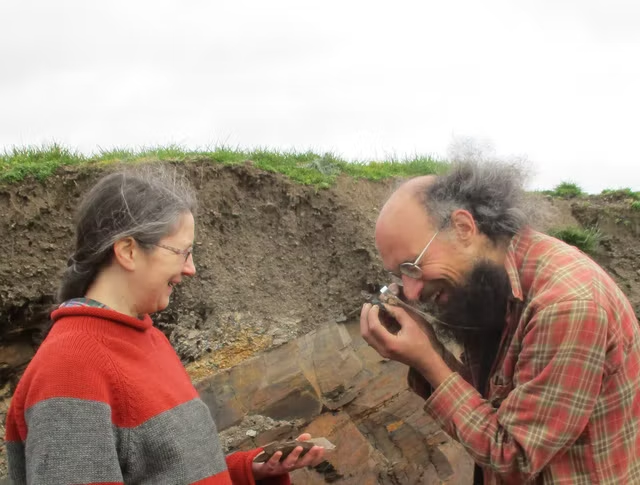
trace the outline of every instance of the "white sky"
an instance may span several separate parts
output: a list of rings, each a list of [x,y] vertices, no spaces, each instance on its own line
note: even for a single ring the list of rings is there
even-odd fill
[[[563,180],[573,180],[589,191],[628,186],[640,191],[639,145],[640,141],[640,0],[449,0],[445,1],[305,0],[80,0],[60,1],[2,0],[0,4],[0,148],[55,141],[88,153],[104,148],[175,144],[195,149],[222,143],[235,146],[328,150],[346,158],[367,159],[418,154],[446,155],[448,146],[456,137],[471,137],[492,143],[499,155],[525,156],[537,172],[531,187],[549,188]]]

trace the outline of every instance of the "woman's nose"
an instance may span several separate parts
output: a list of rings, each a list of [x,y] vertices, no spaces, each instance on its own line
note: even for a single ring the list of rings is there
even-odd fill
[[[192,254],[190,254],[184,264],[182,274],[188,276],[192,276],[196,274],[196,270]]]

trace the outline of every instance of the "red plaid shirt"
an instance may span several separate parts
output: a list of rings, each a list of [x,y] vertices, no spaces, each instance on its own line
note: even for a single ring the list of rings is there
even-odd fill
[[[447,433],[460,442],[483,470],[485,485],[533,483],[544,484],[640,484],[640,333],[637,319],[628,300],[608,275],[596,264],[576,249],[557,240],[526,228],[511,242],[505,265],[509,274],[516,304],[510,306],[507,323],[490,379],[485,399],[460,373],[454,373],[431,394],[425,405],[425,411],[437,421]],[[415,391],[424,395],[424,390],[411,372],[409,378]],[[467,378],[474,383],[473,373],[467,366]]]

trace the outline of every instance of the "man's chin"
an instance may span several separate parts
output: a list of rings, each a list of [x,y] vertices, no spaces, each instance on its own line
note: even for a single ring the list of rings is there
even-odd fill
[[[432,322],[431,326],[436,337],[441,344],[452,354],[459,360],[464,346],[464,341],[462,333],[454,330],[449,326],[444,326],[439,319]]]
[[[455,324],[449,323],[446,319],[450,303],[448,294],[444,297],[440,296],[435,302],[432,298],[427,302],[417,302],[414,306],[422,312],[433,317],[428,321],[436,336],[441,343],[446,346],[449,344],[462,345],[462,332],[455,330]]]

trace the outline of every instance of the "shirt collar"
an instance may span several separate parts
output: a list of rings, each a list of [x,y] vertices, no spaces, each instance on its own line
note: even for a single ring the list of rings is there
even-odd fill
[[[61,318],[69,316],[84,317],[92,317],[99,318],[136,329],[140,331],[146,331],[152,327],[153,323],[149,315],[143,315],[142,318],[137,318],[120,313],[110,309],[88,306],[74,306],[72,307],[64,307],[54,310],[51,314],[52,321],[56,321]]]
[[[522,286],[520,280],[520,275],[519,275],[517,258],[518,248],[524,243],[526,238],[527,238],[526,231],[522,231],[513,237],[509,245],[505,259],[505,266],[511,285],[513,297],[518,300],[522,301],[524,300]]]

